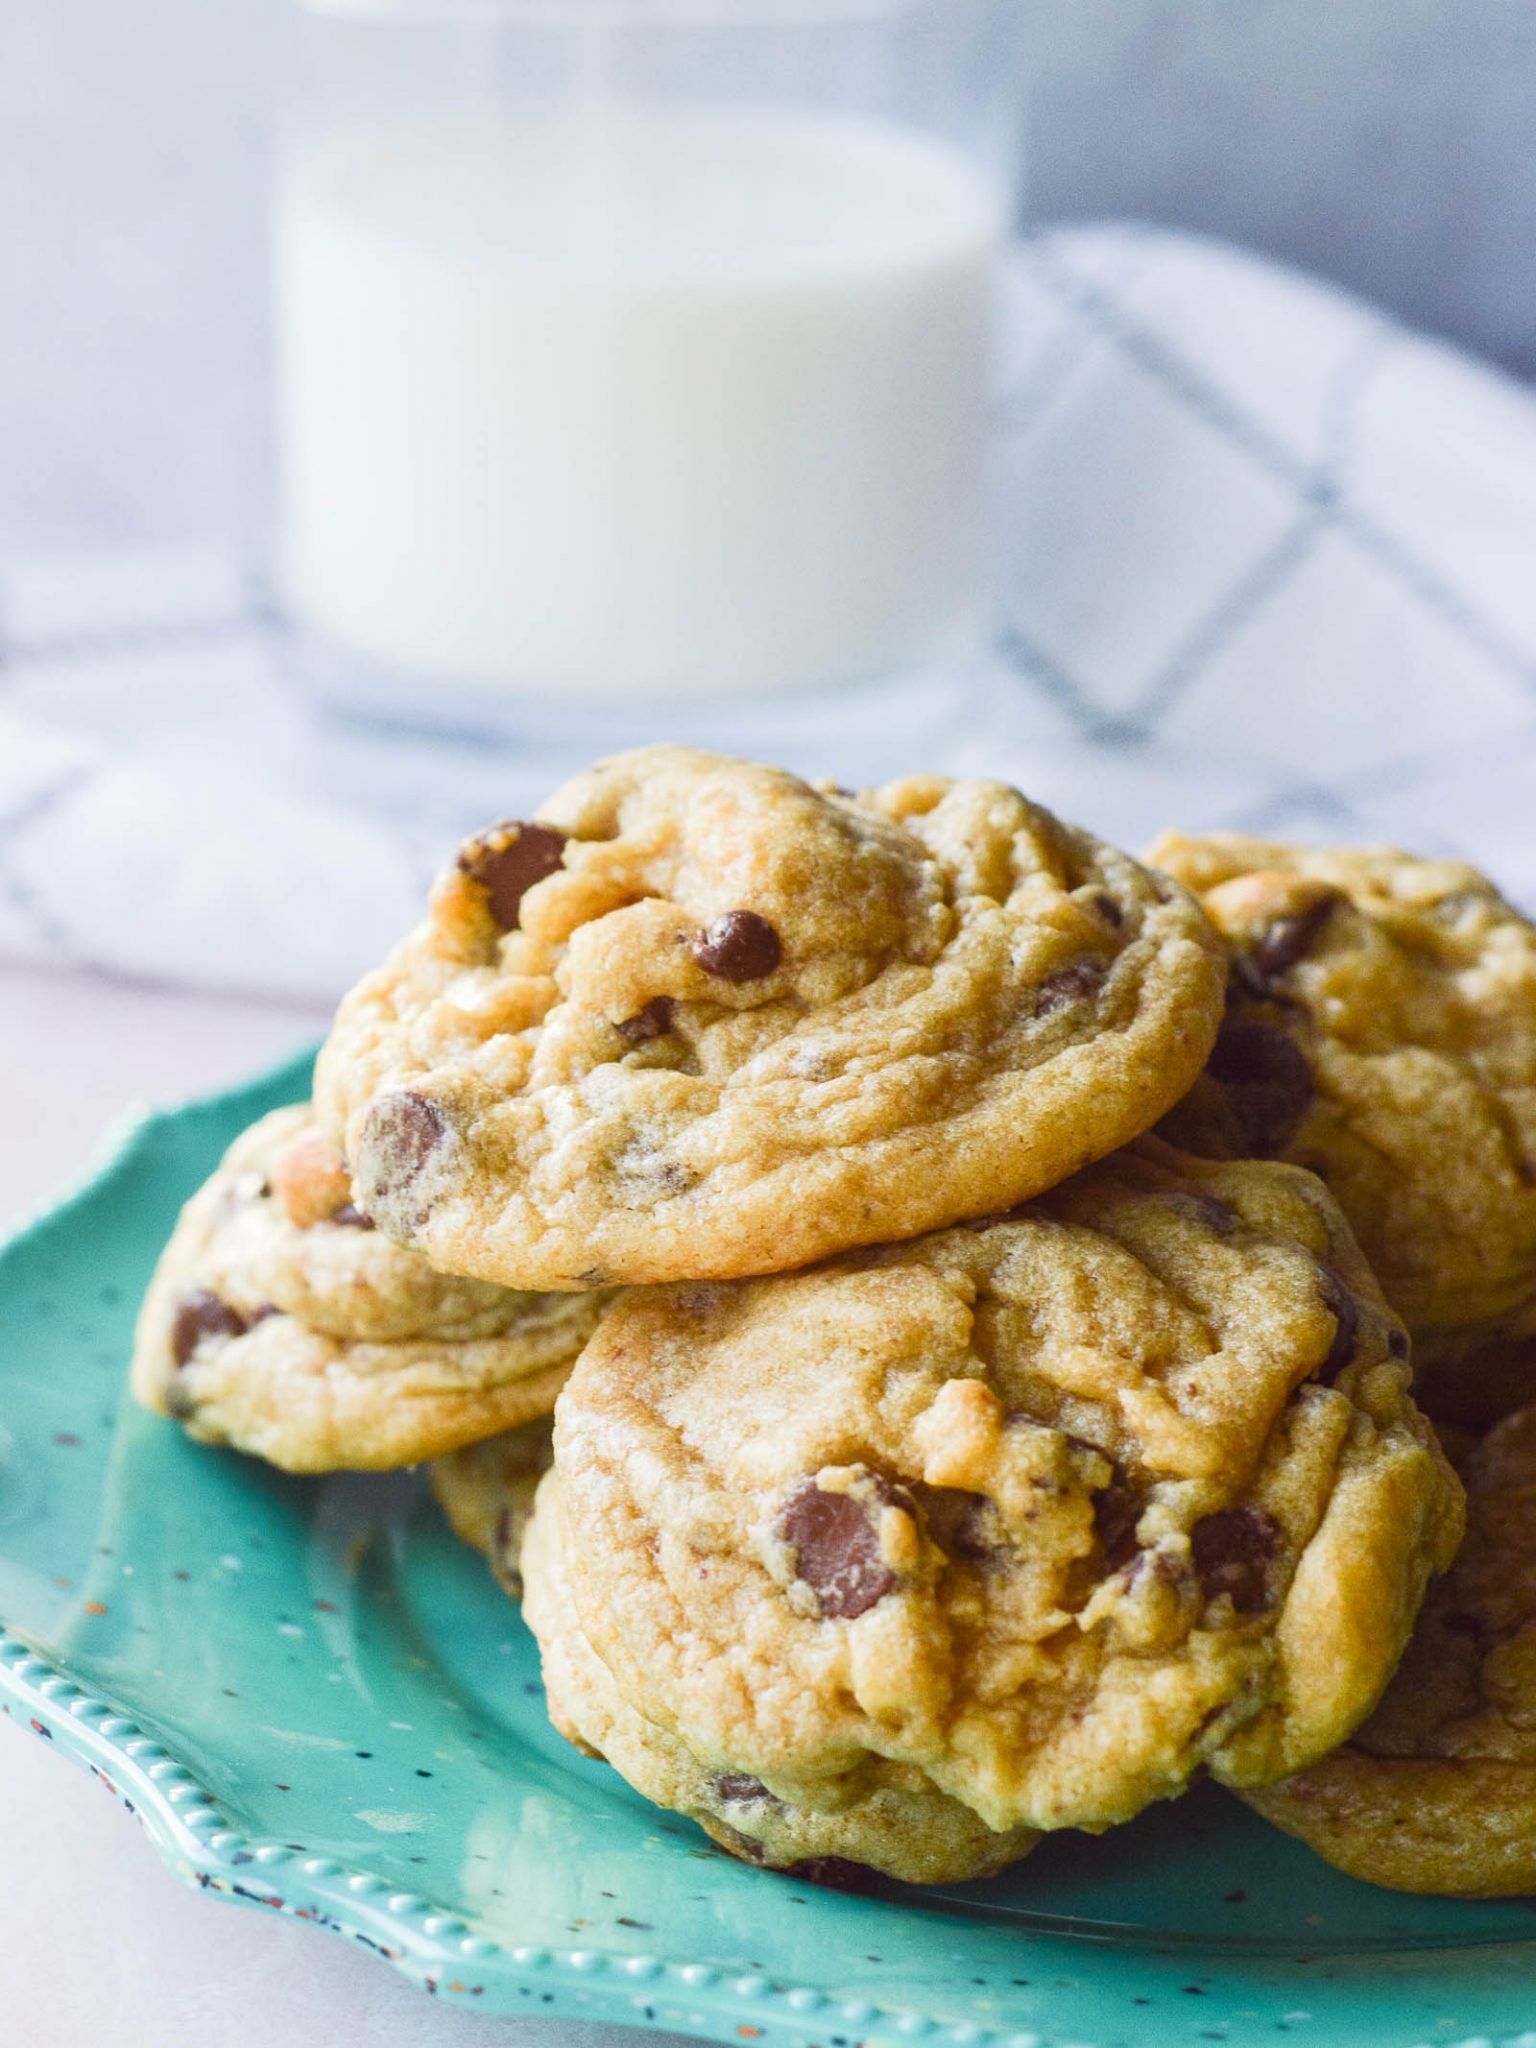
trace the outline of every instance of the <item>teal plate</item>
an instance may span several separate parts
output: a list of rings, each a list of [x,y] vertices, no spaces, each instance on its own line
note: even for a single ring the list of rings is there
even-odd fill
[[[137,1125],[87,1186],[0,1251],[0,1705],[122,1799],[176,1875],[250,1909],[298,1915],[375,1951],[433,1994],[487,2010],[596,2017],[738,2041],[840,2048],[921,2040],[954,2048],[1158,2048],[1210,2042],[1535,2043],[1536,1902],[1465,1904],[1405,1899],[1346,1880],[1209,1786],[1103,1838],[1057,1837],[1003,1878],[969,1886],[852,1897],[745,1867],[716,1852],[689,1823],[646,1806],[604,1765],[577,1757],[547,1726],[532,1641],[483,1566],[448,1535],[415,1476],[295,1481],[243,1458],[200,1448],[122,1398],[134,1307],[177,1208],[244,1124],[308,1088],[302,1061],[244,1088]]]

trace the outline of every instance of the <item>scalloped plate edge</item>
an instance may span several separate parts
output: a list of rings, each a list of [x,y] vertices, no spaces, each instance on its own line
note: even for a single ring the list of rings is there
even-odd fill
[[[137,1820],[167,1868],[182,1882],[234,1903],[282,1912],[364,1946],[431,1994],[484,2010],[595,2018],[637,2026],[796,2048],[832,2023],[858,2028],[865,2047],[923,2039],[962,2048],[1053,2048],[1039,2033],[944,2024],[912,2009],[882,2009],[867,2001],[840,2001],[815,1988],[788,1986],[714,1965],[610,1954],[598,1949],[507,1948],[474,1933],[462,1918],[413,1894],[394,1891],[379,1877],[283,1844],[252,1840],[231,1825],[210,1793],[170,1751],[107,1701],[87,1691],[9,1631],[0,1628],[0,1709],[99,1781]]]
[[[242,1835],[181,1760],[113,1704],[84,1689],[0,1618],[0,1709],[96,1778],[137,1820],[166,1867],[181,1881],[231,1903],[277,1911],[358,1943],[394,1966],[428,1993],[481,2010],[593,2019],[776,2048],[799,2048],[833,2023],[858,2029],[862,2048],[919,2040],[975,2048],[1059,2048],[1039,2032],[944,2022],[915,2008],[882,2006],[721,1966],[585,1949],[508,1948],[475,1933],[460,1916],[331,1859]],[[194,1119],[220,1121],[248,1096],[270,1093],[279,1076],[292,1070],[298,1096],[310,1047],[259,1076],[183,1103],[128,1109],[109,1127],[77,1183],[5,1236],[0,1256],[58,1222],[131,1168],[164,1128]]]
[[[178,1759],[133,1720],[67,1677],[16,1635],[0,1627],[0,1713],[23,1719],[33,1733],[93,1776],[136,1818],[168,1870],[182,1882],[234,1904],[276,1911],[369,1949],[430,1995],[486,2012],[576,2017],[774,2048],[803,2048],[833,2025],[857,2030],[858,2048],[897,2048],[917,2040],[952,2048],[1093,2048],[1086,2041],[972,2023],[946,2024],[914,2008],[885,2008],[710,1965],[584,1949],[508,1948],[474,1933],[461,1917],[410,1893],[393,1891],[381,1878],[283,1844],[249,1839],[230,1825],[210,1793]],[[1432,2048],[1536,2048],[1536,2030],[1436,2043]]]
[[[134,1817],[173,1877],[229,1903],[283,1913],[366,1948],[430,1995],[486,2012],[581,2018],[768,2048],[806,2048],[832,2024],[857,2029],[858,2048],[894,2048],[918,2040],[943,2048],[1095,2048],[1083,2039],[970,2022],[948,2023],[918,2009],[849,1999],[724,1966],[586,1949],[509,1948],[473,1932],[461,1916],[330,1858],[242,1835],[182,1761],[112,1703],[84,1689],[0,1618],[0,1709],[90,1774]],[[314,1047],[304,1047],[257,1076],[178,1103],[129,1107],[108,1127],[77,1181],[0,1238],[0,1257],[61,1219],[125,1172],[165,1127],[194,1118],[218,1121],[245,1098],[272,1092],[276,1080],[292,1071],[297,1100]],[[1536,2048],[1536,2029],[1417,2044],[1414,2048]]]

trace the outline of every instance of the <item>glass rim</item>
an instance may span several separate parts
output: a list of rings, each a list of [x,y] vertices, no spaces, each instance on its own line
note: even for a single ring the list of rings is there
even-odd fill
[[[651,29],[684,26],[722,29],[809,26],[931,15],[958,14],[1017,4],[1017,0],[294,0],[295,11],[307,16],[364,22],[457,25],[509,24],[577,30],[597,25]]]

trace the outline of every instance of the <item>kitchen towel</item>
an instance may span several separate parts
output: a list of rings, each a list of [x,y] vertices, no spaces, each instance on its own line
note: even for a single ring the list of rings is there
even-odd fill
[[[0,957],[168,982],[328,1002],[416,917],[428,877],[462,831],[526,809],[589,756],[648,737],[683,737],[859,784],[917,767],[1000,776],[1132,847],[1168,822],[1464,851],[1536,909],[1536,401],[1515,383],[1316,281],[1205,239],[1108,224],[1038,234],[1019,246],[1004,283],[1004,357],[997,402],[1000,580],[1006,624],[996,655],[973,670],[751,707],[621,707],[556,725],[540,712],[498,745],[344,723],[313,706],[257,565],[207,547],[0,562]]]

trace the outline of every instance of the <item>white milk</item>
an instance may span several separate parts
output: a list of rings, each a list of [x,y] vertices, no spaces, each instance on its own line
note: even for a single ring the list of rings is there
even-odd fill
[[[942,657],[974,639],[982,609],[986,365],[990,267],[1002,227],[997,199],[958,152],[875,122],[764,113],[607,111],[549,121],[465,117],[344,137],[297,159],[280,195],[278,243],[286,577],[290,600],[324,641],[379,667],[510,692],[552,686],[593,698],[650,688],[693,696],[783,688],[886,672]]]

